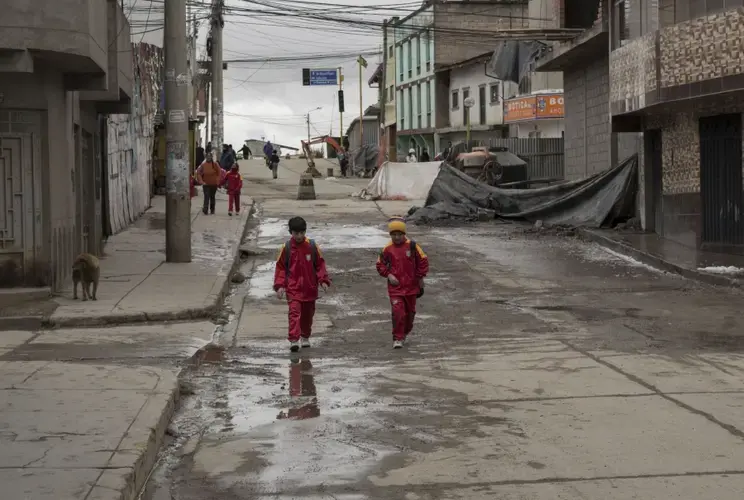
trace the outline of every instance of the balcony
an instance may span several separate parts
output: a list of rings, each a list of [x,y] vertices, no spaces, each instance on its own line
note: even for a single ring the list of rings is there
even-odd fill
[[[32,0],[23,2],[7,2],[3,9],[0,34],[0,65],[4,70],[30,72],[37,63],[64,72],[68,90],[105,90],[108,65],[107,2],[99,0]]]
[[[623,115],[638,115],[652,107],[693,98],[744,90],[744,59],[741,54],[744,43],[744,9],[737,8],[676,24],[629,41],[610,53],[610,92],[611,112],[613,117]]]
[[[535,72],[550,72],[563,71],[572,67],[583,64],[588,60],[606,55],[609,45],[609,24],[607,20],[602,20],[573,39],[565,42],[554,44],[552,50],[547,52],[535,62]]]
[[[130,41],[130,25],[118,0],[107,0],[107,23],[108,39],[107,46],[112,48],[108,53],[107,78],[107,90],[81,92],[80,97],[81,101],[94,101],[98,112],[105,114],[114,113],[128,113],[133,90],[133,62],[132,45]]]

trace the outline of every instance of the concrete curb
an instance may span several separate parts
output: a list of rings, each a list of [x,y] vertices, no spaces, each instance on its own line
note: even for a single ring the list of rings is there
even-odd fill
[[[211,304],[201,307],[194,307],[168,311],[158,312],[115,313],[86,317],[80,316],[57,318],[44,318],[41,326],[45,328],[78,327],[91,327],[109,325],[119,325],[152,322],[181,321],[211,318],[218,310],[230,286],[230,279],[239,266],[241,254],[240,250],[243,240],[249,231],[251,217],[255,214],[255,200],[251,198],[251,203],[245,223],[235,252],[234,259],[229,272],[226,276],[221,290],[215,297]]]
[[[625,243],[611,238],[595,231],[583,228],[579,228],[577,233],[582,240],[594,242],[602,246],[637,260],[645,264],[660,270],[676,274],[688,279],[715,286],[721,286],[738,288],[742,288],[744,284],[741,281],[724,276],[715,275],[694,270],[677,265],[662,258],[640,250]]]

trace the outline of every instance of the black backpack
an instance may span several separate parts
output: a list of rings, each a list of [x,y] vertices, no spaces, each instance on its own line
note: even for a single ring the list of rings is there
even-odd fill
[[[290,260],[291,244],[291,240],[287,240],[284,245],[284,258],[286,277],[288,281],[290,272]],[[309,242],[311,249],[311,253],[313,266],[317,271],[317,265],[318,253],[317,246],[314,240],[310,238]]]

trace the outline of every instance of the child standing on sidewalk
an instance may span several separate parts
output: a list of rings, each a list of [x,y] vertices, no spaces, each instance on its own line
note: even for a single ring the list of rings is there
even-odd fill
[[[288,224],[291,237],[282,247],[277,258],[274,280],[274,289],[280,299],[286,297],[289,306],[288,321],[288,337],[291,352],[297,352],[300,347],[300,340],[302,348],[309,348],[316,302],[320,286],[325,292],[331,284],[327,271],[325,262],[319,247],[312,239],[306,238],[307,223],[302,217],[293,217]]]
[[[429,270],[428,257],[416,242],[407,238],[405,221],[399,217],[394,217],[388,220],[388,228],[392,241],[380,252],[376,266],[378,273],[388,281],[388,292],[391,304],[393,321],[393,348],[397,349],[402,348],[407,336],[412,332],[415,316],[417,298],[423,295],[423,281]]]
[[[235,209],[235,213],[239,215],[240,211],[240,196],[243,184],[242,176],[239,173],[239,165],[235,162],[231,167],[230,171],[226,175],[223,184],[227,191],[229,200],[228,201],[228,215],[233,216],[233,208]]]

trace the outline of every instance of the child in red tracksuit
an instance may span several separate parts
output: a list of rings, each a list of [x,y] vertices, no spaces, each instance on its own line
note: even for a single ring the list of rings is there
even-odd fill
[[[240,196],[243,184],[242,176],[239,173],[239,166],[236,162],[232,166],[230,171],[226,174],[222,185],[226,188],[228,195],[228,215],[232,217],[234,207],[236,215],[240,213]]]
[[[286,297],[289,308],[289,330],[288,337],[291,352],[297,352],[300,347],[300,340],[302,348],[309,348],[312,329],[312,324],[319,287],[326,291],[331,284],[327,271],[325,262],[319,247],[313,240],[306,238],[307,225],[305,220],[300,217],[295,217],[289,220],[289,230],[292,236],[281,248],[276,264],[274,279],[274,290],[280,299]]]
[[[393,322],[393,348],[397,349],[402,348],[407,336],[412,331],[415,317],[417,299],[423,295],[424,287],[423,281],[429,270],[428,257],[417,243],[407,238],[405,221],[399,217],[389,219],[388,228],[392,241],[380,252],[376,266],[378,273],[388,281],[388,292],[391,303]]]

